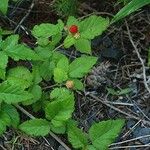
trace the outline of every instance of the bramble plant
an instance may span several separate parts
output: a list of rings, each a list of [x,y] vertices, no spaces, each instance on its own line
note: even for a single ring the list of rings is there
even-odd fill
[[[95,37],[102,34],[106,30],[109,25],[109,20],[104,18],[93,15],[83,20],[78,20],[72,16],[68,18],[66,25],[64,25],[63,21],[59,20],[57,24],[44,23],[36,26],[32,29],[32,34],[37,40],[37,45],[33,50],[24,44],[19,42],[19,35],[11,35],[6,38],[2,37],[3,30],[1,31],[0,50],[0,80],[1,78],[0,88],[0,135],[5,131],[7,126],[11,126],[20,130],[31,136],[44,136],[51,132],[59,134],[67,134],[70,142],[75,149],[92,150],[105,150],[116,139],[125,121],[120,119],[104,121],[93,124],[87,133],[78,128],[77,122],[72,119],[72,115],[75,109],[75,91],[84,91],[84,86],[82,79],[91,69],[97,63],[97,58],[91,55],[91,40]],[[16,105],[31,105],[34,112],[43,111],[45,112],[45,117],[28,120],[20,124],[20,119],[19,114],[16,109]],[[60,48],[69,48],[73,46],[81,53],[80,57],[71,60],[62,53]],[[10,68],[8,67],[9,57],[15,62],[22,60],[30,62],[31,66],[28,68],[24,66],[18,66]],[[45,89],[41,85],[42,81],[48,81],[55,84]],[[62,40],[64,43],[60,44]]]

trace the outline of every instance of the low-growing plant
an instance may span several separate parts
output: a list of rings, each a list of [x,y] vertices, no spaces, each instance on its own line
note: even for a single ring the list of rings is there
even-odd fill
[[[121,119],[104,121],[93,124],[87,133],[78,128],[77,122],[73,120],[72,115],[75,109],[75,95],[76,91],[84,91],[84,86],[82,79],[91,69],[97,63],[97,58],[91,55],[91,40],[95,37],[102,34],[106,30],[109,25],[109,19],[100,17],[94,15],[82,20],[78,20],[72,16],[68,18],[66,25],[64,25],[63,21],[59,20],[57,24],[43,23],[34,27],[31,34],[36,38],[37,42],[35,47],[33,50],[25,44],[19,42],[19,35],[11,35],[6,37],[2,37],[0,41],[0,81],[1,79],[0,88],[0,135],[5,131],[7,126],[19,129],[29,135],[34,136],[44,136],[51,132],[59,134],[67,134],[70,142],[75,149],[92,150],[96,149],[101,150],[105,150],[115,140],[124,124],[124,120]],[[45,113],[45,117],[28,120],[20,124],[20,119],[19,114],[16,109],[16,105],[31,106],[34,112],[42,111]],[[65,50],[73,46],[81,55],[75,59],[69,58],[61,53]],[[28,68],[22,65],[9,66],[9,60],[15,64],[21,60],[25,61],[29,63]],[[5,33],[2,30],[1,33]]]
[[[58,15],[59,15],[63,17],[74,16],[76,16],[77,12],[77,10],[78,0],[55,0],[54,7]]]

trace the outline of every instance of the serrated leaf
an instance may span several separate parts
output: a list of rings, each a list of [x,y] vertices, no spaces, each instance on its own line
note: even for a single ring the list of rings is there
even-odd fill
[[[18,66],[18,67],[13,68],[8,71],[7,75],[6,79],[7,77],[7,82],[11,84],[11,85],[15,85],[21,87],[19,88],[25,89],[32,85],[32,82],[33,78],[32,74],[27,68],[22,66]]]
[[[55,25],[48,23],[43,23],[39,25],[35,25],[32,31],[33,36],[35,36],[37,38],[41,37],[46,38],[51,37],[49,36],[56,35],[59,31],[59,29],[57,25]]]
[[[74,98],[71,92],[69,92],[71,91],[65,88],[55,88],[55,89],[51,91],[50,96],[51,99],[66,99],[67,97],[72,96],[72,100]]]
[[[0,11],[1,12],[5,15],[6,15],[8,7],[8,1],[10,0],[1,0]]]
[[[57,68],[59,68],[65,71],[66,72],[68,72],[69,66],[69,61],[67,57],[64,57],[60,59],[57,64]]]
[[[29,91],[34,97],[33,98],[27,101],[25,101],[21,104],[26,105],[30,105],[36,102],[41,98],[42,94],[42,88],[38,85],[33,85],[30,89],[29,87]]]
[[[67,80],[68,78],[67,72],[66,72],[60,68],[55,68],[54,71],[54,81],[57,83],[62,83],[62,82]]]
[[[50,47],[43,47],[39,46],[35,48],[35,51],[38,55],[39,56],[45,61],[47,59],[48,59],[52,56],[52,52],[49,50],[51,50]]]
[[[74,89],[76,90],[80,90],[81,92],[84,88],[84,85],[83,84],[80,80],[76,79],[72,79],[74,83]]]
[[[76,40],[72,35],[68,35],[65,39],[63,44],[64,44],[65,49],[66,48],[69,48],[73,45],[75,44]]]
[[[75,25],[79,26],[79,21],[73,16],[69,16],[68,20],[67,21],[67,27],[72,26],[70,25]]]
[[[5,51],[5,50],[9,49],[14,48],[14,46],[18,45],[19,35],[11,35],[9,36],[3,41],[1,45],[1,49]]]
[[[8,61],[8,56],[2,51],[0,51],[0,79],[3,79],[4,81],[5,77],[6,69]]]
[[[79,52],[83,53],[91,54],[91,41],[90,41],[86,39],[85,39],[80,38],[76,40],[75,45],[76,50],[81,51]]]
[[[33,80],[34,84],[39,84],[42,80],[42,78],[41,78],[38,66],[34,65],[32,67],[32,72]]]
[[[51,127],[51,131],[57,134],[65,134],[66,130],[66,125],[60,126],[61,127],[56,127],[53,125],[49,126]]]
[[[74,110],[74,99],[73,101],[72,97],[68,97],[67,99],[60,100],[56,100],[51,102],[46,106],[45,110],[46,118],[50,120],[51,120],[51,122],[55,127],[59,127],[63,125],[68,119],[70,119]]]
[[[43,136],[47,135],[50,131],[50,127],[49,122],[44,119],[34,119],[27,121],[23,123],[20,125],[19,124],[19,129],[29,135],[34,136]]]
[[[71,143],[74,148],[83,148],[83,149],[87,146],[88,142],[87,135],[80,129],[74,126],[70,126],[72,127],[69,127],[67,134],[68,134],[68,139],[70,143]]]
[[[3,111],[8,114],[11,120],[11,125],[15,128],[17,128],[20,122],[20,119],[19,114],[14,106],[6,104],[3,104],[1,107],[2,111]]]
[[[53,71],[55,67],[55,63],[52,61],[47,60],[45,61],[41,64],[38,66],[41,77],[45,80],[48,81],[50,80],[53,74]]]
[[[93,15],[89,17],[80,22],[80,34],[81,38],[90,39],[92,39],[97,36],[102,34],[104,30],[105,31],[109,25],[109,20],[105,18],[100,17],[100,16]]]
[[[104,121],[97,123],[93,124],[89,131],[89,135],[92,142],[92,143],[96,149],[101,150],[106,150],[111,143],[115,140],[122,128],[124,124],[124,120],[119,119],[117,120],[112,120]]]
[[[1,110],[0,113],[0,123],[2,123],[7,126],[10,126],[11,122],[11,120],[8,114],[5,112]]]
[[[24,45],[20,44],[19,44],[15,46],[5,50],[5,51],[9,57],[10,57],[16,61],[21,60],[42,60],[42,58],[41,58],[32,50],[28,47]]]
[[[96,62],[97,60],[97,58],[96,57],[88,56],[83,56],[78,58],[77,58],[70,64],[69,69],[69,77],[76,78],[81,78],[87,74]]]
[[[38,45],[43,46],[43,47],[49,44],[50,42],[48,38],[40,37],[42,38],[37,38],[37,41]]]
[[[24,102],[22,101],[28,100],[33,98],[33,95],[29,93],[28,92],[21,89],[21,88],[14,85],[11,85],[6,82],[2,83],[0,85],[0,100],[1,100],[8,104],[15,104],[19,102]]]

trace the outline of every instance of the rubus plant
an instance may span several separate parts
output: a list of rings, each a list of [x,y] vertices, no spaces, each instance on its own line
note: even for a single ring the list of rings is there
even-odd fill
[[[1,35],[0,46],[0,135],[5,131],[7,126],[12,126],[32,136],[44,136],[51,132],[59,134],[67,134],[69,140],[74,149],[91,150],[105,150],[115,140],[124,124],[124,120],[121,119],[104,121],[93,124],[87,133],[78,128],[78,123],[74,121],[72,115],[75,109],[75,95],[76,91],[84,91],[84,86],[82,79],[91,69],[97,63],[97,58],[91,55],[91,40],[95,37],[102,34],[102,32],[106,30],[109,25],[109,20],[104,18],[93,15],[83,20],[78,20],[72,16],[68,18],[66,25],[64,25],[63,21],[59,20],[57,24],[44,23],[36,26],[32,29],[32,34],[37,40],[35,48],[32,49],[23,43],[20,43],[18,35],[12,35],[5,37]],[[19,104],[24,106],[30,105],[33,112],[41,111],[45,113],[45,117],[28,120],[20,124],[20,119],[19,114],[16,108]],[[81,56],[74,59],[70,59],[61,52],[65,49],[69,48],[74,46],[76,50],[80,52]],[[28,68],[22,65],[17,65],[20,60],[28,62]],[[9,61],[14,62],[14,66],[9,65]],[[0,33],[4,33],[2,30]]]

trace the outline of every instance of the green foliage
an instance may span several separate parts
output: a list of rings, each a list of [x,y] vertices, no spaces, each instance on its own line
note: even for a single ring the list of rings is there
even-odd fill
[[[18,67],[13,68],[9,70],[8,70],[6,78],[7,82],[11,84],[12,85],[16,85],[23,88],[24,89],[25,89],[31,86],[32,84],[33,77],[30,71],[25,67],[21,66],[16,66]]]
[[[68,119],[70,119],[74,110],[74,98],[73,93],[71,93],[67,90],[63,88],[59,89],[57,89],[53,90],[51,94],[50,95],[51,98],[53,98],[53,101],[49,102],[45,109],[46,118],[49,120],[51,120],[51,124],[52,123],[54,127],[59,127],[63,126]]]
[[[0,8],[0,12],[4,14],[6,14],[7,13],[8,3],[9,0],[2,0],[0,1],[1,3]]]
[[[127,16],[141,8],[146,5],[150,4],[150,0],[132,0],[132,1],[125,5],[114,17],[111,22],[112,23],[119,21],[121,19],[122,19]]]
[[[79,30],[79,33],[75,35],[71,35],[69,34],[64,41],[64,45],[67,49],[68,48],[73,45],[77,48],[75,49],[83,53],[91,54],[91,42],[90,40],[95,38],[96,36],[100,35],[106,30],[109,25],[109,19],[104,18],[93,15],[83,20],[79,21],[75,18],[71,16],[71,17],[68,18],[67,25],[68,29],[71,25],[75,25],[78,26]]]
[[[69,76],[73,78],[81,78],[87,74],[96,62],[97,60],[97,58],[92,56],[83,56],[81,57],[76,59],[70,64],[69,69]]]
[[[19,102],[24,102],[22,101],[28,100],[34,97],[33,96],[31,93],[30,93],[26,91],[25,91],[18,86],[12,85],[6,82],[4,82],[0,84],[0,100],[3,101],[8,104],[15,104]]]
[[[88,144],[88,136],[85,134],[87,133],[85,133],[80,129],[73,125],[69,125],[67,135],[68,133],[68,139],[70,143],[71,143],[74,148],[79,149],[80,148],[85,149],[85,148]]]
[[[44,119],[34,119],[27,121],[23,123],[20,125],[19,124],[19,129],[26,133],[27,134],[31,135],[32,136],[43,136],[47,135],[50,131],[50,126],[49,122]]]
[[[108,147],[115,139],[118,135],[122,128],[124,124],[124,120],[110,120],[106,121],[103,121],[99,123],[97,123],[93,125],[92,126],[89,131],[89,135],[93,145],[96,149],[101,150],[106,150]]]
[[[13,105],[5,104],[4,103],[1,107],[1,110],[7,114],[10,118],[11,122],[11,125],[15,128],[17,128],[20,122],[20,119],[19,114],[16,109]]]
[[[109,88],[107,87],[108,94],[117,95],[118,96],[128,94],[132,91],[131,90],[130,88],[127,88],[119,90],[114,90],[113,88]]]
[[[91,47],[91,40],[100,35],[106,30],[109,25],[109,19],[93,15],[82,20],[79,20],[72,16],[68,18],[66,25],[60,20],[58,20],[57,24],[43,23],[34,27],[32,31],[32,34],[36,39],[37,46],[32,49],[23,43],[19,43],[19,35],[12,35],[3,37],[4,32],[0,29],[0,104],[0,135],[7,129],[5,128],[10,126],[17,128],[29,135],[34,136],[45,136],[51,131],[60,134],[66,133],[70,142],[75,149],[87,149],[92,150],[99,149],[98,144],[102,145],[104,149],[116,138],[124,122],[120,120],[115,121],[111,120],[95,124],[90,128],[89,135],[77,127],[77,123],[71,119],[75,108],[75,92],[84,90],[83,78],[90,72],[92,68],[97,62],[97,58],[93,56],[88,56],[92,54]],[[38,119],[31,119],[20,124],[20,118],[15,106],[17,106],[21,103],[23,106],[30,105],[34,112],[45,112],[45,117]],[[62,48],[69,48],[73,45],[80,52],[85,54],[74,59],[70,59],[62,53]],[[21,66],[15,65],[23,62],[19,60],[27,61],[30,67]],[[75,26],[77,30],[77,33],[71,32],[70,27]],[[12,68],[9,68],[10,60],[15,64]]]
[[[56,12],[60,15],[66,17],[71,16],[71,15],[75,16],[77,11],[77,0],[56,0],[54,6],[55,4]]]

